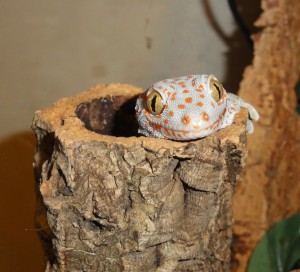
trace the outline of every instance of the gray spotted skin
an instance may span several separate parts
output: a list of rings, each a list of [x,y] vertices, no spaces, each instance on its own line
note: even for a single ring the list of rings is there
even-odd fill
[[[239,112],[241,107],[249,110],[249,119],[247,123],[247,131],[252,134],[253,128],[252,120],[258,120],[259,116],[254,107],[237,96],[231,93],[227,93],[225,89],[222,89],[222,95],[218,101],[215,100],[212,93],[211,81],[217,81],[216,77],[212,75],[191,75],[170,79],[163,80],[154,84],[148,89],[137,99],[136,108],[136,114],[139,125],[139,133],[151,137],[164,138],[176,140],[190,140],[205,137],[220,129],[224,128],[232,124],[235,114]],[[160,114],[152,114],[147,107],[147,99],[152,92],[160,93],[163,109]]]

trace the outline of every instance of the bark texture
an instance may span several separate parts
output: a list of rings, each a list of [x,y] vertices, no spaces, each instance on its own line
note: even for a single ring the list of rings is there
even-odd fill
[[[234,216],[235,220],[234,230],[235,240],[233,249],[234,263],[234,271],[245,271],[252,252],[257,243],[272,224],[290,215],[300,211],[300,184],[299,180],[300,172],[300,133],[299,129],[300,119],[296,111],[297,98],[295,94],[295,85],[299,79],[300,71],[300,4],[298,0],[262,0],[263,13],[255,24],[263,30],[253,36],[255,48],[253,63],[245,71],[239,94],[247,101],[254,105],[260,114],[261,119],[255,127],[255,133],[249,137],[249,153],[246,170],[238,187],[233,199]]]
[[[230,247],[232,235],[232,216],[231,199],[239,174],[243,168],[246,155],[246,143],[245,122],[248,114],[245,110],[236,116],[234,124],[206,138],[197,141],[181,142],[141,137],[136,137],[137,126],[134,114],[135,97],[143,90],[132,86],[115,84],[97,86],[76,96],[62,99],[52,107],[36,112],[33,125],[38,141],[34,164],[39,198],[37,214],[37,225],[44,230],[41,234],[48,260],[47,271],[230,271]]]

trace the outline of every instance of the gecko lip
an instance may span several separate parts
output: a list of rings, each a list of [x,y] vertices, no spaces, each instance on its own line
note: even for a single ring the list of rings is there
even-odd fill
[[[171,126],[167,126],[163,124],[158,124],[152,121],[147,118],[149,125],[155,130],[164,130],[164,134],[171,135],[173,134],[171,133],[181,133],[184,135],[194,134],[195,135],[202,135],[200,136],[201,138],[203,133],[203,137],[210,133],[209,132],[209,131],[216,128],[222,121],[223,118],[227,110],[225,107],[224,110],[219,115],[217,119],[212,123],[208,124],[204,122],[195,123],[194,128],[195,129],[185,129],[187,130],[172,128]],[[194,125],[189,125],[192,126]]]

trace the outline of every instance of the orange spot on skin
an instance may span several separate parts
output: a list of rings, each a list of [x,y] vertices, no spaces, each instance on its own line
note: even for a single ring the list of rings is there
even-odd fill
[[[164,124],[168,124],[168,120],[166,118],[164,121]]]
[[[168,105],[166,104],[164,107],[164,109],[168,109]]]
[[[201,85],[195,90],[198,92],[202,92],[203,90],[203,85]]]
[[[176,93],[173,93],[171,96],[170,100],[173,101],[177,100],[176,99]]]
[[[197,106],[202,107],[203,107],[203,103],[199,101],[199,102],[196,103]]]
[[[185,107],[185,105],[183,104],[179,104],[176,106],[180,109],[184,109]]]
[[[169,116],[173,117],[174,116],[174,112],[173,111],[169,111]]]
[[[186,88],[186,86],[185,82],[178,82],[178,83],[182,88]]]
[[[192,103],[193,100],[192,97],[187,97],[185,100],[186,103]]]
[[[172,85],[170,85],[171,88],[175,90],[175,87]]]
[[[205,121],[209,121],[209,117],[207,113],[206,112],[202,112],[201,117],[202,120]]]
[[[194,125],[193,128],[197,130],[201,129],[200,128],[200,126],[198,125]]]
[[[167,94],[168,98],[171,94],[171,92],[168,91]]]
[[[200,98],[204,98],[206,96],[204,94],[200,94]]]
[[[184,91],[183,89],[183,93],[189,93],[189,90],[185,89]]]
[[[196,85],[196,81],[194,79],[192,82],[192,86],[195,87]]]
[[[191,123],[191,117],[188,115],[186,115],[182,117],[181,122],[185,125],[187,125]]]

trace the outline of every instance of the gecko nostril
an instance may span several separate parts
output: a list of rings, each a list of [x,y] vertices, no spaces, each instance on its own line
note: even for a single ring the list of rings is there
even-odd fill
[[[209,116],[206,112],[202,112],[201,115],[201,120],[206,122],[209,121]]]
[[[181,122],[185,125],[186,125],[190,124],[192,119],[191,118],[189,115],[185,115],[181,118]]]

